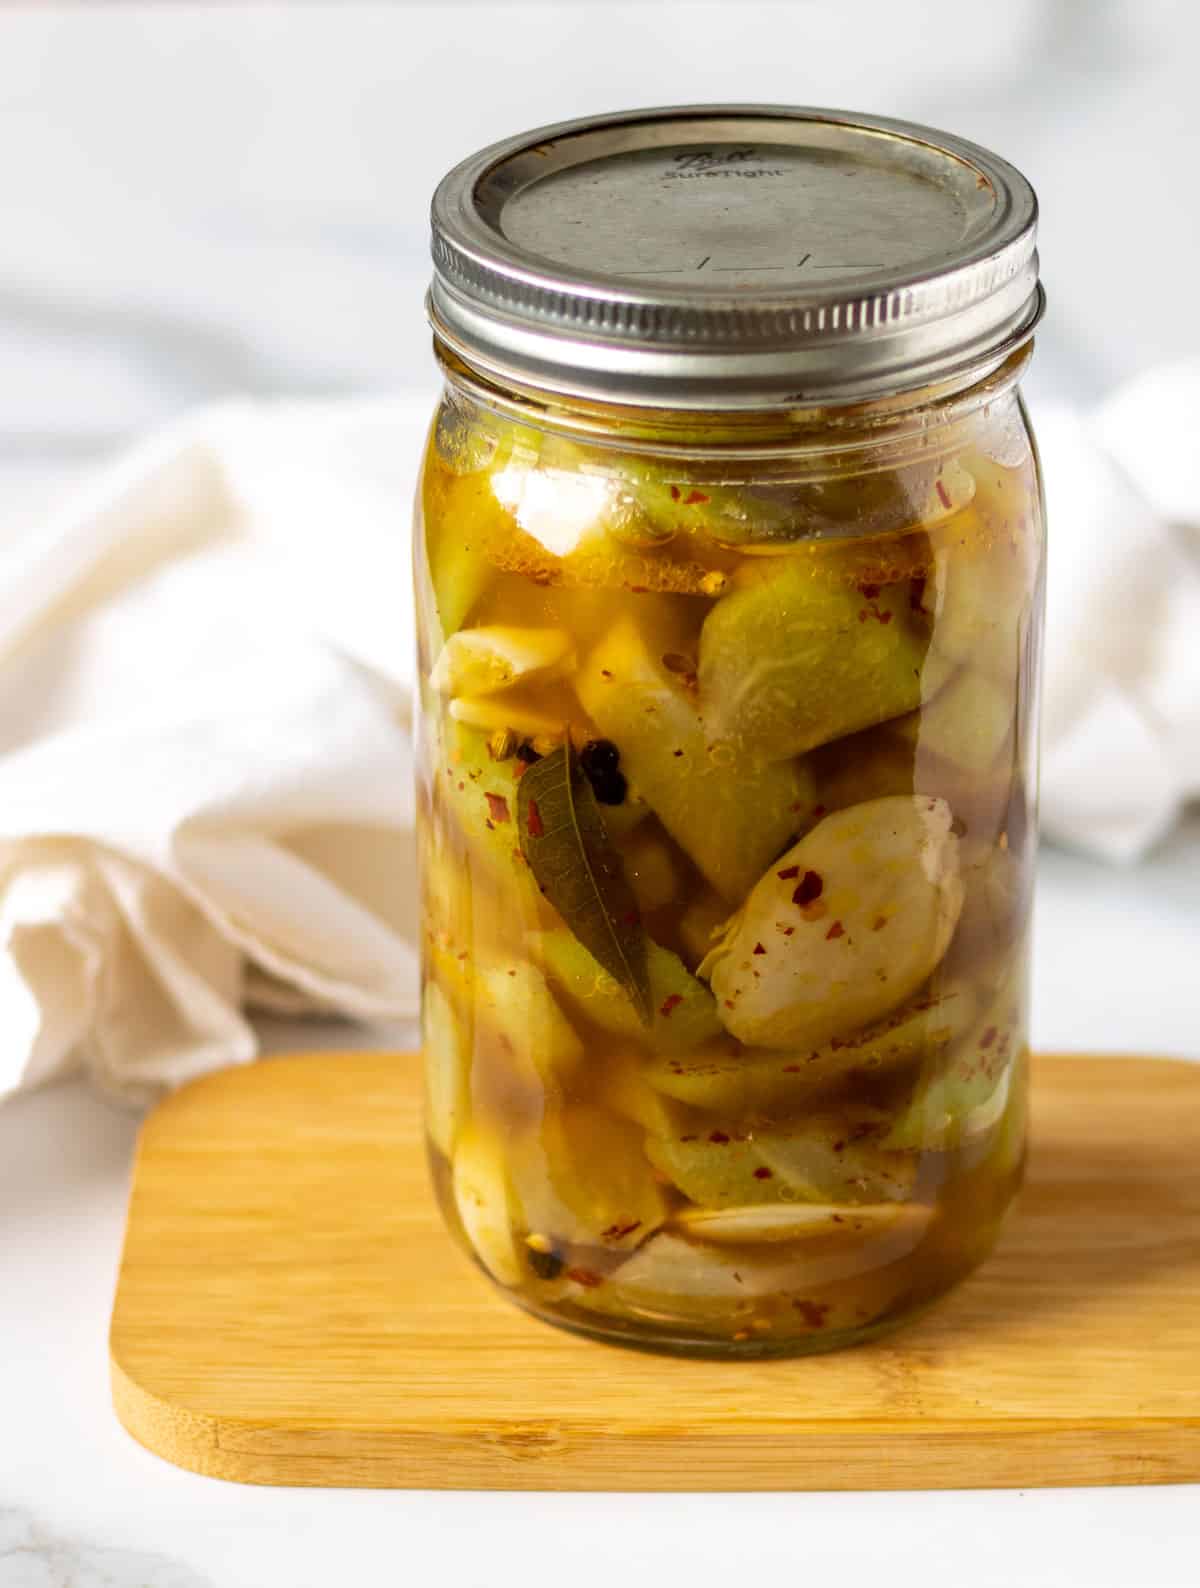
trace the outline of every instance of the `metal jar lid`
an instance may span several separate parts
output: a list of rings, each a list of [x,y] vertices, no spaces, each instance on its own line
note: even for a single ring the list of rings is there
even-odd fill
[[[1014,167],[976,144],[914,124],[838,111],[776,106],[719,105],[643,110],[557,124],[493,145],[457,165],[437,187],[432,206],[434,276],[428,307],[436,335],[471,364],[501,381],[614,402],[674,407],[769,407],[859,399],[942,381],[998,362],[1030,336],[1043,308],[1035,243],[1037,205],[1033,189]]]

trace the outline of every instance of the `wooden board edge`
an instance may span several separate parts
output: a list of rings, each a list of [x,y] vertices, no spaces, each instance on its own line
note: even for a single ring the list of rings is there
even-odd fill
[[[1200,1482],[1200,1421],[1039,1424],[1014,1428],[1009,1423],[839,1432],[811,1457],[802,1428],[765,1436],[761,1429],[740,1433],[708,1429],[700,1440],[580,1428],[532,1439],[515,1427],[407,1430],[380,1429],[348,1436],[345,1431],[275,1425],[243,1425],[175,1407],[141,1388],[112,1358],[113,1407],[126,1431],[150,1453],[197,1475],[254,1486],[533,1492],[860,1492],[1174,1485]]]

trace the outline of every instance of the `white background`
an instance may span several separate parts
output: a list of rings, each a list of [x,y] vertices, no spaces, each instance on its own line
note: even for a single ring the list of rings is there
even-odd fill
[[[1194,300],[1200,233],[1194,126],[1200,11],[1186,0],[897,0],[715,5],[186,4],[11,5],[0,10],[0,552],[77,473],[142,429],[195,403],[230,394],[329,393],[433,386],[423,317],[427,195],[443,169],[481,143],[539,121],[638,104],[741,98],[847,106],[927,120],[995,146],[1029,173],[1043,200],[1042,252],[1051,302],[1031,389],[1090,405],[1137,369],[1200,347]],[[104,1338],[134,1124],[73,1088],[18,1101],[0,1115],[0,1588],[305,1588],[334,1583],[719,1583],[781,1575],[803,1582],[1171,1588],[1197,1582],[1200,1489],[957,1495],[686,1497],[395,1495],[243,1490],[180,1474],[132,1446],[108,1412]],[[1061,852],[1046,855],[1040,889],[1035,1037],[1041,1046],[1200,1053],[1195,982],[1200,950],[1200,822],[1195,819],[1139,869],[1115,872]]]

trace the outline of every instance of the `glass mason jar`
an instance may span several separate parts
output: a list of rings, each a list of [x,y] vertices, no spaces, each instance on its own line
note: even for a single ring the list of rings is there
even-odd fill
[[[600,1338],[676,1351],[742,1356],[823,1350],[876,1336],[929,1305],[986,1256],[1021,1180],[1025,1136],[1029,918],[1035,833],[1037,682],[1044,527],[1037,462],[1017,388],[1041,306],[1029,185],[995,155],[923,128],[820,112],[721,107],[605,118],[532,133],[465,162],[438,189],[431,312],[445,385],[425,459],[415,551],[420,670],[419,757],[428,1136],[437,1197],[459,1242],[514,1300],[543,1318]]]

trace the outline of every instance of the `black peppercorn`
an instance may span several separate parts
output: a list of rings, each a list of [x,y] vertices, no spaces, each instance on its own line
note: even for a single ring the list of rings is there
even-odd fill
[[[608,805],[619,805],[624,802],[627,792],[627,782],[623,774],[618,770],[620,753],[616,745],[608,740],[602,739],[588,742],[580,752],[580,764],[592,787],[596,798],[600,803]]]
[[[531,1247],[527,1247],[527,1260],[532,1271],[541,1280],[552,1280],[557,1278],[564,1268],[564,1259],[553,1250],[544,1251]]]

